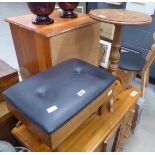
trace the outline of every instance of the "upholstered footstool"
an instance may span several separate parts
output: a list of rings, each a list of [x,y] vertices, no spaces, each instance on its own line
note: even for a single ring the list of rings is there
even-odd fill
[[[112,98],[112,90],[116,80],[116,77],[104,70],[79,60],[75,59],[72,59],[67,61],[45,71],[33,76],[28,79],[13,86],[4,92],[5,99],[7,100],[7,105],[9,109],[21,122],[25,124],[30,131],[39,139],[54,149],[60,145],[65,139],[87,119],[95,112],[99,111],[101,113],[102,106]]]

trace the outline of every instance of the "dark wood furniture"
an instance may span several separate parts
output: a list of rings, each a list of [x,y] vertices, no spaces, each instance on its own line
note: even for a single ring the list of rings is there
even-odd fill
[[[131,88],[124,90],[118,81],[116,82],[114,93],[115,91],[114,98],[115,101],[114,106],[114,112],[112,113],[109,112],[109,108],[108,104],[105,108],[102,116],[98,116],[96,113],[93,115],[86,121],[77,129],[60,145],[59,146],[56,151],[68,152],[77,151],[75,152],[81,151],[86,152],[99,151],[119,151],[130,135],[134,126],[135,114],[136,110],[136,106],[135,104],[141,94],[141,92],[137,89],[131,87]],[[36,139],[34,135],[22,124],[18,124],[12,131],[13,135],[24,145],[33,151],[45,151],[49,152],[54,151],[44,143]],[[137,93],[134,97],[130,94],[134,91],[138,92]]]
[[[17,122],[17,121],[11,114],[8,110],[6,106],[6,104],[2,95],[2,92],[9,87],[14,84],[18,82],[18,75],[17,71],[16,71],[11,67],[7,64],[1,60],[0,61],[0,138],[1,140],[5,140],[15,144],[17,144],[17,142],[10,133],[13,128]]]
[[[98,66],[100,58],[99,57],[99,47],[100,33],[99,29],[100,23],[90,18],[88,15],[84,14],[78,13],[78,18],[74,19],[67,19],[59,18],[60,11],[55,11],[49,16],[54,19],[55,23],[50,25],[35,25],[30,22],[35,16],[31,14],[29,15],[17,17],[7,18],[6,21],[9,22],[12,34],[17,56],[22,78],[27,78],[32,75],[44,70],[61,62],[67,60],[71,58],[77,58],[83,60],[92,64]]]
[[[1,60],[0,61],[0,102],[4,100],[2,94],[2,92],[12,85],[18,82],[19,81],[18,76],[18,74],[16,70],[15,70],[10,66]]]
[[[115,25],[115,29],[114,36],[112,43],[112,47],[111,51],[110,60],[109,70],[114,74],[116,75],[117,73],[118,68],[118,64],[120,57],[120,53],[119,53],[121,45],[121,34],[122,26],[125,25],[141,25],[148,24],[152,22],[152,20],[151,16],[142,13],[131,11],[119,9],[97,9],[89,12],[90,17],[98,21],[107,23],[114,24]]]
[[[1,102],[0,105],[0,140],[2,140],[10,142],[10,143],[15,145],[17,146],[19,144],[17,140],[15,138],[11,133],[11,131],[15,126],[17,122],[17,119],[14,118],[8,110],[5,102]]]

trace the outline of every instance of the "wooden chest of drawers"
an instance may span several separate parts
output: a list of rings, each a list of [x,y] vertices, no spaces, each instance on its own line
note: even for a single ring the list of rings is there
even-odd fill
[[[12,85],[18,82],[19,81],[18,76],[17,70],[16,72],[12,67],[11,67],[7,64],[1,60],[0,61],[0,102],[4,100],[3,99],[2,92]]]

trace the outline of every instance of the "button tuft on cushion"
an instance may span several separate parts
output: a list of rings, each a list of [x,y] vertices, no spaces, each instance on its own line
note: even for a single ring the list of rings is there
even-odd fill
[[[46,97],[47,95],[47,91],[43,90],[38,90],[37,93],[38,96],[41,97]]]
[[[83,72],[82,68],[78,67],[76,69],[75,67],[75,71],[74,69],[75,73],[80,74],[84,73]]]

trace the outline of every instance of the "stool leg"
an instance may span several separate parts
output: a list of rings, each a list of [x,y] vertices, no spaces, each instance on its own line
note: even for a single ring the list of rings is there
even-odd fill
[[[147,70],[146,73],[147,71],[146,76],[146,80],[145,87],[147,87],[149,83],[149,78],[150,70],[148,68]]]
[[[98,109],[98,115],[102,116],[100,115],[102,115],[104,110],[104,106],[102,104]]]
[[[135,75],[134,76],[134,72],[130,71],[129,71],[118,69],[118,75],[117,75],[122,84],[123,85],[127,85],[133,80]]]
[[[109,105],[110,105],[110,111],[112,114],[113,110],[113,104],[114,102],[113,97],[111,97]]]
[[[145,87],[147,75],[147,71],[145,71],[141,76],[141,87],[142,95],[140,96],[144,97]]]

